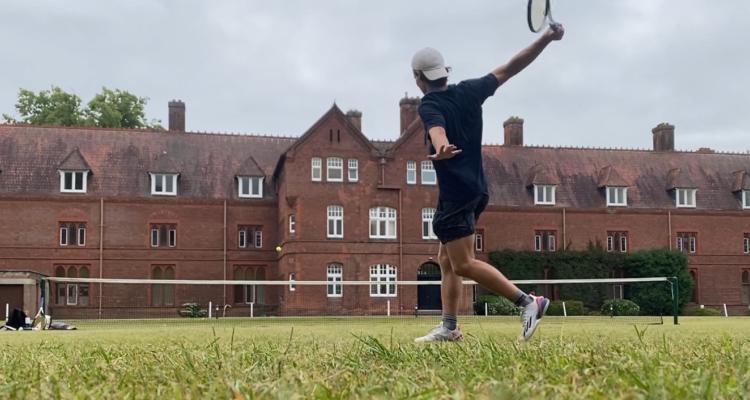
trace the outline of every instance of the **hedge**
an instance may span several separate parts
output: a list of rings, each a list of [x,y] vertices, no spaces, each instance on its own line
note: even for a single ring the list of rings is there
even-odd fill
[[[636,316],[640,314],[640,307],[634,302],[629,300],[623,299],[609,299],[604,302],[601,308],[602,315],[619,316]]]
[[[556,316],[562,316],[566,313],[563,312],[563,302],[565,302],[565,310],[568,316],[577,316],[584,315],[585,313],[583,302],[575,300],[555,300],[550,303],[547,311],[547,315]]]
[[[487,311],[488,315],[519,315],[521,310],[512,302],[503,297],[492,295],[483,295],[478,298],[474,305],[474,310],[476,315],[485,315],[485,302],[487,305]]]

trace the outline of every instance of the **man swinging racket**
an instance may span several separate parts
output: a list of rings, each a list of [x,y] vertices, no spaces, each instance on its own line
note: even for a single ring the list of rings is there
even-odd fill
[[[533,335],[549,304],[549,300],[524,293],[494,267],[474,257],[475,224],[488,202],[488,192],[482,165],[482,103],[494,94],[498,87],[528,66],[553,41],[562,39],[564,32],[562,25],[553,25],[537,40],[512,58],[508,63],[497,68],[482,78],[466,80],[454,85],[447,85],[449,70],[438,50],[430,48],[421,49],[413,56],[412,67],[417,85],[424,95],[418,110],[431,144],[429,157],[433,162],[439,186],[439,200],[433,223],[433,229],[440,241],[438,259],[442,274],[441,293],[443,312],[442,323],[424,336],[414,340],[418,342],[455,341],[462,339],[462,333],[457,324],[458,303],[463,278],[472,279],[486,288],[509,299],[522,309],[522,336],[526,341]]]

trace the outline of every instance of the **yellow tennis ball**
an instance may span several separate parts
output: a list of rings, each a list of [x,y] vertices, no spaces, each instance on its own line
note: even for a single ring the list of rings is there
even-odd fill
[[[277,252],[281,252],[282,251],[282,247],[281,246],[277,246],[276,249]]]

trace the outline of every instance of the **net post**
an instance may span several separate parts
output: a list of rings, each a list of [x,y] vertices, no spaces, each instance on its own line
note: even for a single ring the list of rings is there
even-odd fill
[[[728,312],[727,307],[725,302],[723,305],[724,316],[727,317],[728,317]]]
[[[391,301],[389,300],[387,300],[387,317],[390,317],[391,315]]]
[[[564,301],[562,303],[563,312],[563,316],[566,317],[567,317],[566,305]]]
[[[9,303],[6,303],[5,306],[5,322],[7,322],[9,318]]]
[[[251,302],[250,305],[250,318],[254,318],[254,302]]]
[[[673,314],[673,325],[679,325],[678,315],[679,313],[679,285],[677,277],[671,277],[667,279],[670,284],[671,292],[672,296]]]
[[[488,304],[489,303],[485,302],[484,307],[485,316],[488,316]]]
[[[212,317],[212,301],[209,301],[208,308],[208,319],[211,319]]]

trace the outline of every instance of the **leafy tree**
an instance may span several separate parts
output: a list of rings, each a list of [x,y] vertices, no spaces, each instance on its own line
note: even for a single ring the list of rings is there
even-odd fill
[[[30,90],[22,89],[19,92],[16,108],[21,117],[21,122],[37,125],[59,125],[66,126],[85,125],[85,118],[81,106],[81,100],[77,95],[66,92],[58,87],[54,86],[49,90],[41,91],[37,94]],[[3,114],[4,119],[8,122],[16,122],[16,120],[7,114]]]
[[[126,91],[122,91],[118,89],[112,90],[104,87],[101,93],[97,94],[88,104],[85,114],[87,118],[87,123],[94,126],[113,128],[152,128],[163,129],[157,121],[148,122],[145,117],[144,109],[148,99],[142,97],[138,97]]]
[[[139,129],[146,128],[163,130],[159,120],[147,121],[144,110],[148,99],[118,89],[112,90],[105,87],[85,107],[81,107],[81,100],[77,95],[66,92],[58,87],[54,86],[49,90],[44,90],[37,93],[24,89],[20,90],[15,108],[20,116],[20,122],[36,125],[91,126],[113,128],[128,128]],[[6,122],[18,122],[10,115],[2,114]]]

